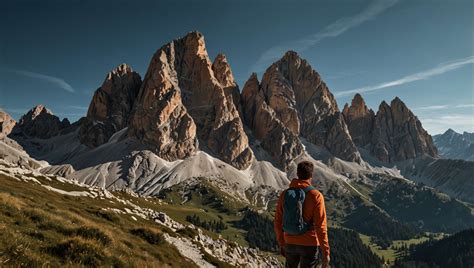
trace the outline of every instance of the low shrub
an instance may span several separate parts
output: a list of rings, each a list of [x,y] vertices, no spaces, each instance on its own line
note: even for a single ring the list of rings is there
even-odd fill
[[[194,229],[188,228],[190,227],[185,227],[185,228],[177,230],[177,233],[187,237],[192,238],[196,237],[198,234],[196,230]]]
[[[136,228],[138,229],[134,229],[130,230],[130,233],[143,239],[149,243],[154,245],[161,244],[164,242],[164,238],[162,234],[160,233],[156,233],[148,229],[142,228]]]
[[[96,267],[100,265],[104,260],[104,254],[100,248],[94,245],[89,243],[85,243],[78,240],[73,239],[50,247],[46,250],[52,255],[60,258],[66,262],[71,262],[88,266]]]
[[[107,245],[111,243],[111,239],[104,233],[100,230],[95,228],[89,227],[80,227],[76,229],[73,229],[73,230],[69,232],[73,235],[81,237],[85,239],[93,239],[99,242],[104,245]]]

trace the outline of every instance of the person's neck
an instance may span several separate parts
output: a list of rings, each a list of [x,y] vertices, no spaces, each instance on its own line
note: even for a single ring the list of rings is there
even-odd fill
[[[311,178],[303,179],[295,178],[301,181],[306,181],[311,182],[312,178],[310,177]]]

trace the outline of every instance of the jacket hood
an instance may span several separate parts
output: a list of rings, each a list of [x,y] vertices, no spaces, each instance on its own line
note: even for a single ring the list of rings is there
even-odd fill
[[[311,181],[310,179],[304,180],[293,178],[290,184],[290,188],[305,188],[311,185]]]

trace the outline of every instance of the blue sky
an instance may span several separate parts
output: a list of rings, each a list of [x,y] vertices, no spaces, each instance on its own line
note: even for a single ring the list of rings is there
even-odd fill
[[[474,131],[474,0],[398,0],[292,1],[288,0],[152,1],[90,1],[86,0],[68,1],[3,1],[0,13],[0,105],[17,119],[30,108],[39,103],[44,104],[60,117],[68,117],[72,122],[85,114],[94,90],[100,86],[108,71],[123,62],[128,63],[143,76],[154,52],[162,45],[193,30],[201,31],[205,36],[208,51],[211,59],[221,52],[226,54],[240,87],[254,70],[261,76],[265,69],[288,49],[295,50],[320,73],[336,97],[340,108],[353,97],[354,92],[361,92],[370,107],[376,110],[382,100],[390,101],[397,95],[417,114],[425,128],[432,134],[440,133],[451,127],[458,131]]]

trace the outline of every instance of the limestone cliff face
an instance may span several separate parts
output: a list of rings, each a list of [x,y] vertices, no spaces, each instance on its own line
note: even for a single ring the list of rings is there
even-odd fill
[[[350,106],[346,104],[343,112],[345,120],[348,124],[350,133],[355,143],[359,146],[367,149],[378,159],[384,162],[393,162],[416,158],[424,155],[428,155],[432,157],[438,157],[437,150],[431,137],[423,127],[418,119],[398,97],[393,100],[390,105],[383,101],[380,105],[376,116],[371,109],[368,109],[361,95],[357,93],[354,97]]]
[[[261,139],[268,133],[269,123],[263,121],[257,110],[261,109],[270,110],[272,119],[278,119],[282,126],[296,137],[302,136],[312,143],[326,148],[335,156],[348,161],[361,162],[360,155],[350,136],[342,114],[338,110],[337,103],[318,73],[304,60],[299,57],[296,52],[289,51],[281,59],[270,66],[263,75],[262,82],[257,86],[255,82],[256,77],[249,79],[249,88],[243,92],[243,108],[246,120],[254,132],[257,138]]]
[[[421,123],[418,119],[397,96],[389,106],[386,102],[382,102],[376,115],[374,125],[372,137],[372,153],[380,160],[387,162],[400,161],[408,159],[412,159],[424,155],[428,155],[434,157],[438,157],[438,153],[431,137],[426,130],[422,127]]]
[[[228,62],[225,55],[221,53],[217,55],[212,65],[212,69],[214,73],[215,77],[222,87],[223,87],[224,93],[228,101],[232,102],[239,112],[241,112],[240,95],[240,91],[238,86],[234,79],[232,71]]]
[[[203,148],[207,148],[214,154],[226,162],[231,164],[235,167],[241,169],[248,167],[253,159],[253,154],[248,145],[248,139],[244,131],[243,126],[236,103],[238,103],[238,98],[234,98],[235,90],[238,90],[224,55],[218,56],[213,67],[207,53],[203,35],[197,32],[192,32],[184,37],[173,41],[159,49],[155,54],[151,63],[141,91],[145,94],[146,98],[141,96],[138,102],[142,108],[137,107],[133,121],[132,133],[137,133],[144,122],[140,122],[140,116],[148,106],[154,103],[145,103],[152,99],[156,99],[156,92],[161,92],[164,87],[167,95],[172,95],[173,99],[166,99],[167,103],[174,103],[173,108],[178,106],[191,116],[192,120],[196,126],[197,135]],[[178,105],[181,101],[184,106]],[[192,137],[184,135],[188,138]]]
[[[43,105],[36,105],[33,109],[29,110],[26,114],[22,116],[19,122],[15,126],[12,131],[12,135],[19,135],[43,139],[47,139],[60,134],[62,130],[66,129],[70,126],[70,122],[65,117],[62,121]]]
[[[280,168],[287,169],[290,163],[304,151],[303,147],[297,135],[290,130],[277,116],[275,112],[266,102],[258,80],[257,75],[253,73],[245,85],[242,92],[243,114],[245,119],[253,134],[261,143],[262,148],[266,150],[279,166]]]
[[[353,140],[356,145],[361,147],[365,147],[370,144],[373,128],[375,118],[375,114],[372,110],[368,108],[365,102],[360,94],[356,94],[354,97],[350,106],[347,103],[344,107],[343,112],[344,118],[348,126],[349,132]]]
[[[177,74],[174,68],[174,55],[167,55],[173,48],[169,45],[157,51],[151,61],[136,100],[129,123],[128,135],[138,139],[149,145],[155,154],[167,160],[172,161],[184,158],[194,154],[197,149],[196,126],[183,103]]]
[[[16,123],[16,121],[7,113],[1,109],[0,110],[0,138],[4,137],[9,135],[13,129]]]
[[[81,142],[91,148],[94,148],[107,142],[114,133],[128,126],[129,117],[136,98],[138,94],[142,82],[139,74],[133,71],[131,67],[125,64],[122,64],[108,73],[101,87],[96,90],[88,110],[87,116],[82,122],[79,136]]]

